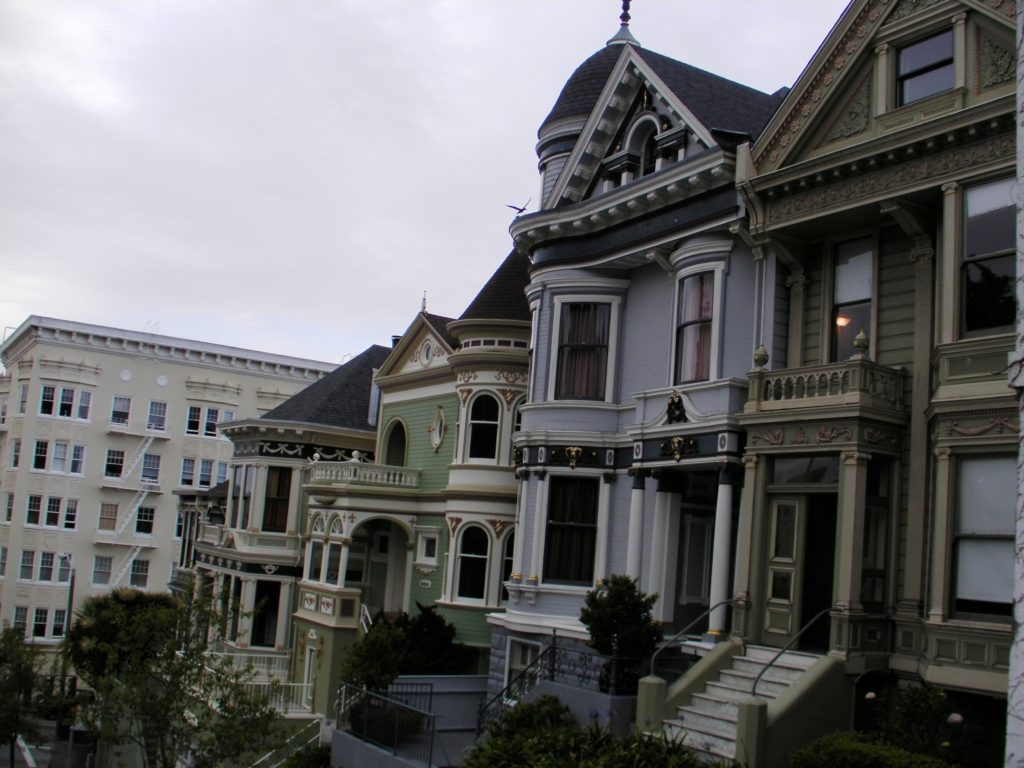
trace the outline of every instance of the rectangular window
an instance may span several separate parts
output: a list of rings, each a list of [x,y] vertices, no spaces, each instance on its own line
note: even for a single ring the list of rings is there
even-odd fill
[[[18,414],[25,414],[27,409],[28,393],[28,384],[21,384],[19,388],[19,401]]]
[[[561,306],[558,355],[555,394],[555,399],[595,400],[603,401],[605,396],[610,324],[610,303],[566,303]]]
[[[186,434],[195,435],[199,434],[202,411],[201,406],[189,406],[187,411],[186,426]]]
[[[55,441],[53,445],[53,452],[51,466],[51,471],[62,473],[66,472],[67,464],[68,443],[61,441]]]
[[[0,425],[6,424],[7,420],[7,402],[0,402]]]
[[[110,420],[111,424],[120,425],[127,425],[130,419],[131,399],[125,396],[113,396],[112,407]]]
[[[184,514],[179,510],[176,515],[175,531],[174,536],[179,539],[182,537],[184,529]]]
[[[198,483],[199,487],[210,488],[212,479],[213,459],[202,459],[200,462],[199,481]]]
[[[857,352],[854,341],[861,332],[866,338],[871,336],[873,280],[873,245],[870,237],[838,244],[835,248],[833,262],[833,293],[831,362],[846,361]]]
[[[167,403],[158,401],[150,401],[149,406],[149,413],[147,421],[147,428],[151,430],[160,431],[165,431],[166,427]]]
[[[65,418],[70,418],[73,416],[74,406],[75,390],[71,388],[62,388],[61,391],[58,415]]]
[[[60,523],[60,517],[62,501],[61,497],[48,497],[44,524],[51,527],[59,527]]]
[[[130,580],[130,586],[142,589],[146,588],[148,584],[149,564],[149,560],[136,559],[131,563]]]
[[[217,432],[217,425],[219,418],[219,411],[215,408],[207,408],[204,426],[204,436],[216,436]]]
[[[181,480],[181,485],[186,486],[192,486],[194,483],[195,463],[195,459],[187,457],[182,459]]]
[[[120,478],[122,473],[124,464],[124,451],[119,449],[108,449],[107,451],[104,474],[109,478]]]
[[[77,511],[78,499],[68,499],[65,504],[63,526],[66,529],[75,529],[77,522]]]
[[[545,582],[589,586],[593,583],[597,536],[597,514],[600,479],[555,476],[550,478],[548,502],[543,574]]]
[[[0,577],[5,576],[7,560],[8,553],[8,549],[5,545],[4,547],[0,547]]]
[[[26,518],[26,525],[38,525],[40,521],[42,501],[42,497],[38,495],[30,495],[27,497]]]
[[[968,188],[965,193],[964,244],[962,271],[962,326],[965,334],[971,334],[1013,331],[1016,309],[1014,288],[1015,270],[1015,241],[1016,209],[1012,199],[1013,177]]]
[[[74,445],[72,448],[72,456],[69,470],[71,474],[83,474],[84,458],[84,451],[85,449],[83,445]]]
[[[262,531],[284,533],[287,528],[287,522],[292,471],[290,467],[268,467],[267,474]]]
[[[41,388],[40,408],[39,413],[45,415],[53,415],[54,411],[56,391],[55,386],[45,385]]]
[[[81,391],[79,394],[79,401],[77,418],[85,421],[89,420],[91,401],[91,392],[87,391]]]
[[[159,482],[159,473],[161,457],[159,455],[146,453],[143,458],[141,474],[143,482],[154,483]]]
[[[33,637],[45,637],[48,623],[48,608],[36,608],[34,612],[34,620],[32,633]]]
[[[152,535],[154,526],[155,514],[155,508],[145,507],[139,507],[137,511],[136,518],[135,532],[138,534],[148,535]]]
[[[47,466],[48,447],[49,447],[48,441],[37,440],[35,443],[35,448],[33,462],[33,469],[38,470],[45,470]]]
[[[45,551],[40,553],[39,567],[38,572],[38,580],[41,582],[48,582],[53,580],[53,574],[55,558],[54,553]]]
[[[14,498],[13,493],[7,493],[4,512],[4,522],[11,522],[13,518]]]
[[[220,484],[226,482],[228,474],[228,466],[227,462],[218,462],[217,467],[216,484]]]
[[[18,468],[20,464],[21,442],[21,438],[12,438],[11,447],[11,468]]]
[[[107,584],[110,582],[112,567],[112,557],[108,556],[95,556],[93,569],[92,580],[93,584]]]
[[[955,579],[954,598],[954,612],[964,616],[1000,616],[1010,619],[1013,599],[1014,548],[1016,501],[1016,456],[963,456],[957,462],[956,513],[957,517],[954,542]]]
[[[23,636],[26,631],[27,627],[28,607],[24,606],[16,606],[14,614],[13,625],[14,630],[21,633]]]
[[[52,637],[57,638],[63,637],[65,632],[66,616],[66,609],[54,609],[52,632]]]
[[[681,283],[676,338],[676,384],[708,380],[710,376],[714,295],[714,272],[705,272],[686,277]]]
[[[115,531],[117,527],[118,505],[115,503],[102,502],[100,506],[100,513],[98,523],[98,530]]]
[[[902,106],[954,88],[954,75],[954,47],[952,30],[947,30],[939,34],[915,42],[899,49],[897,53],[897,105]]]
[[[35,550],[23,550],[21,554],[21,562],[19,579],[25,581],[31,581],[33,577],[33,573],[35,564]]]
[[[68,583],[70,579],[70,563],[71,559],[70,556],[65,554],[66,555],[59,555],[57,559],[58,567],[58,572],[57,581],[63,583]]]

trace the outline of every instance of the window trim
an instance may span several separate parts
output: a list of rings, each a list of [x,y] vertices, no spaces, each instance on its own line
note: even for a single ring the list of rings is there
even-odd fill
[[[968,260],[966,251],[967,245],[968,216],[967,209],[970,190],[1010,181],[1012,186],[1014,179],[1012,174],[1002,173],[970,181],[960,186],[958,192],[957,211],[959,231],[956,246],[957,252],[955,277],[953,283],[956,287],[957,295],[955,301],[957,324],[956,332],[958,339],[962,340],[1014,333],[1015,322],[1002,326],[995,326],[968,331],[966,325],[966,313],[967,297],[965,272],[968,264],[1000,258],[1008,258],[1016,266],[1016,242],[1017,234],[1015,230],[1008,250],[984,254],[978,258]],[[1009,206],[1014,206],[1011,198]],[[1017,212],[1013,213],[1015,222]]]
[[[492,587],[494,580],[491,573],[495,543],[491,528],[481,521],[472,520],[467,522],[459,528],[454,539],[451,596],[452,601],[462,604],[477,605],[486,605],[493,604],[491,598]],[[476,561],[483,560],[483,572],[482,597],[476,597],[460,595],[463,574],[462,569],[464,559]],[[486,552],[482,555],[475,553],[467,554],[463,553],[464,539],[465,535],[472,530],[478,530],[483,534],[486,545]]]
[[[721,357],[722,310],[724,299],[726,261],[722,259],[713,261],[704,261],[681,268],[675,274],[675,294],[673,300],[673,317],[672,343],[670,348],[668,365],[669,369],[668,380],[672,386],[682,386],[718,381],[721,377]],[[708,378],[685,382],[676,381],[677,365],[678,335],[680,330],[679,315],[681,309],[683,284],[686,279],[708,272],[713,273],[711,332],[711,353],[709,364]]]
[[[823,262],[821,304],[821,326],[823,330],[819,335],[819,361],[823,364],[837,364],[847,362],[846,360],[833,360],[834,333],[833,327],[836,306],[835,299],[836,257],[838,246],[863,240],[870,244],[872,256],[870,327],[868,334],[869,346],[867,352],[868,358],[875,359],[878,316],[879,274],[879,245],[877,232],[861,232],[845,233],[843,237],[831,238],[825,244],[827,255]]]
[[[957,37],[955,29],[950,26],[944,26],[895,45],[892,69],[893,96],[892,101],[894,109],[898,109],[920,103],[935,96],[948,93],[956,89],[957,83],[956,63],[957,59]],[[933,61],[901,75],[900,71],[900,55],[906,50],[921,43],[946,35],[950,36],[951,53],[949,57]],[[949,87],[906,101],[903,93],[903,84],[913,78],[943,69],[949,65],[952,70],[952,81]]]
[[[579,293],[567,293],[552,297],[552,317],[548,366],[547,401],[562,404],[581,404],[614,403],[619,337],[622,296],[612,294]],[[606,365],[605,367],[604,398],[600,400],[591,400],[556,397],[561,340],[562,307],[567,304],[608,304],[610,308]]]
[[[486,464],[490,465],[499,463],[501,459],[501,436],[504,424],[502,416],[502,408],[503,400],[490,390],[480,390],[468,399],[465,410],[465,421],[466,427],[462,454],[466,464]],[[494,425],[494,433],[493,456],[471,456],[473,433],[477,424],[484,426]],[[496,421],[474,420],[472,414],[477,403],[481,402],[485,398],[491,399],[497,410]]]

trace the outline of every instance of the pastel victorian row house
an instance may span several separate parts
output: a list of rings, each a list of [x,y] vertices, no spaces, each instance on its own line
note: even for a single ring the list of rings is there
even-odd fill
[[[503,262],[464,313],[456,320],[421,311],[391,349],[374,346],[262,417],[223,425],[235,448],[228,483],[218,493],[182,498],[196,532],[190,562],[202,588],[221,599],[229,619],[225,651],[276,679],[283,708],[332,718],[345,650],[375,622],[432,605],[457,628],[456,641],[467,647],[466,672],[485,670],[490,642],[486,614],[502,607],[513,552],[516,481],[511,467],[512,441],[526,387],[530,323],[523,288],[527,280],[525,257],[513,253]]]
[[[942,687],[971,722],[1002,722],[1011,627],[1017,410],[1005,371],[1014,323],[1014,4],[947,0],[853,0],[792,89],[766,95],[641,48],[626,27],[574,72],[539,132],[542,209],[516,219],[511,229],[517,248],[531,259],[527,296],[533,321],[529,394],[516,440],[520,503],[507,610],[492,615],[491,691],[499,691],[552,644],[583,646],[588,638],[578,618],[584,595],[612,574],[626,573],[658,597],[655,616],[668,626],[724,640],[652,707],[641,693],[639,725],[668,729],[716,754],[758,765],[777,765],[788,750],[826,728],[852,724],[853,685],[879,685],[882,673]],[[748,702],[758,668],[783,648],[799,650],[775,662],[753,704]]]

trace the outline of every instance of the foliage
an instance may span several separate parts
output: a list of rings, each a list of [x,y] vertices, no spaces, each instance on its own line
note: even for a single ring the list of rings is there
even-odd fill
[[[867,736],[850,732],[837,732],[818,739],[807,746],[792,753],[789,757],[790,768],[948,768],[948,764],[936,757],[915,753],[899,747],[870,740]]]
[[[96,692],[96,699],[81,708],[82,720],[110,745],[132,745],[138,748],[145,768],[173,768],[186,758],[194,768],[208,768],[228,758],[235,759],[268,746],[278,738],[274,724],[278,716],[270,704],[265,690],[251,686],[253,671],[237,669],[228,656],[206,654],[211,640],[219,639],[215,628],[223,626],[209,598],[189,594],[183,601],[166,594],[149,594],[129,589],[117,589],[108,594],[89,598],[80,610],[65,642],[65,650],[71,663]]]
[[[528,704],[521,704],[506,712],[489,726],[486,738],[475,745],[464,762],[464,768],[518,768],[525,765],[534,768],[563,768],[568,765],[580,768],[689,768],[703,765],[692,752],[679,744],[664,739],[635,734],[625,737],[615,737],[605,728],[578,726],[570,710],[553,697],[547,696]]]
[[[453,642],[457,630],[437,612],[436,607],[417,604],[418,614],[412,617],[403,613],[392,623],[378,619],[363,638],[349,646],[341,666],[341,678],[346,682],[378,692],[385,691],[390,683],[400,674],[439,674],[453,672],[458,663],[460,645]]]
[[[0,745],[9,745],[9,765],[15,765],[15,744],[17,737],[35,738],[38,734],[34,718],[35,713],[34,698],[40,685],[40,653],[35,647],[25,642],[23,631],[6,627],[0,631]]]
[[[329,745],[318,745],[304,747],[291,755],[283,762],[283,768],[330,768],[331,760],[331,749]]]
[[[637,658],[650,657],[663,637],[661,626],[654,620],[651,610],[659,595],[649,595],[639,590],[636,580],[625,575],[611,575],[603,586],[587,592],[579,620],[588,628],[590,635],[590,644],[597,652],[608,656],[615,655],[626,658]]]

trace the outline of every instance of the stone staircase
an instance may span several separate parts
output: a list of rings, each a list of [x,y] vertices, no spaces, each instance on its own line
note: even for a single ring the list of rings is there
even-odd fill
[[[703,692],[693,694],[690,704],[679,707],[676,718],[664,722],[666,735],[715,760],[731,760],[735,758],[738,709],[738,703],[750,697],[752,687],[757,676],[778,652],[775,648],[748,645],[743,654],[733,657],[731,665],[721,671],[717,679],[708,682]],[[821,657],[809,653],[786,651],[770,668],[761,679],[757,687],[758,697],[771,701],[780,695]]]

